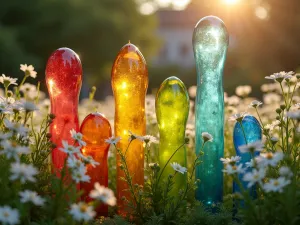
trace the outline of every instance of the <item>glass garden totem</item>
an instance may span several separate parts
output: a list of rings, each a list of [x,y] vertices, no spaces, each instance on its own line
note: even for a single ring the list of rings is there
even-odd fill
[[[248,144],[259,141],[262,139],[262,132],[260,124],[254,116],[249,115],[245,116],[241,123],[242,123],[243,128],[238,121],[235,125],[233,133],[233,138],[234,146],[236,151],[236,155],[241,157],[241,161],[237,164],[243,164],[243,167],[246,168],[246,163],[251,161],[250,160],[255,157],[259,155],[259,152],[255,152],[254,157],[249,152],[247,153],[241,153],[239,149],[240,146]],[[239,175],[239,179],[245,189],[247,189],[248,182],[243,181],[242,176],[243,178],[243,174]],[[256,196],[256,189],[255,185],[249,190],[251,196],[254,197]],[[233,192],[238,192],[240,191],[239,187],[235,182],[233,185]],[[249,172],[251,171],[250,167],[249,169],[244,172]],[[244,137],[243,129],[244,129],[245,135]]]
[[[193,47],[197,73],[197,87],[195,120],[196,138],[196,153],[198,155],[203,142],[201,136],[202,132],[207,132],[211,134],[214,139],[212,143],[205,145],[204,150],[204,155],[200,157],[201,163],[196,169],[196,178],[201,180],[196,191],[196,199],[202,201],[205,205],[209,206],[215,203],[222,201],[223,189],[223,174],[222,172],[223,166],[220,160],[224,153],[224,104],[223,81],[223,72],[227,49],[229,41],[227,30],[222,20],[213,16],[209,16],[201,19],[195,27],[193,35]]]
[[[49,57],[46,68],[46,81],[51,103],[51,113],[55,115],[55,118],[50,126],[51,140],[57,146],[52,152],[52,159],[54,170],[59,176],[59,171],[63,168],[66,156],[66,154],[58,149],[62,146],[62,140],[68,141],[69,144],[73,144],[74,141],[71,138],[70,130],[74,129],[78,132],[79,131],[78,112],[78,105],[79,95],[82,83],[82,69],[81,62],[77,54],[72,50],[68,48],[59,48]]]
[[[92,156],[95,161],[100,164],[93,166],[91,164],[87,165],[87,175],[89,175],[91,179],[90,182],[85,182],[80,184],[81,189],[83,189],[84,193],[82,197],[86,202],[93,201],[89,196],[90,191],[94,189],[94,185],[97,181],[103,186],[108,187],[108,172],[107,159],[109,148],[109,144],[104,141],[112,136],[112,132],[111,127],[109,122],[102,114],[98,113],[92,113],[87,116],[82,123],[80,130],[83,136],[83,141],[87,142],[85,146],[81,149],[82,153],[85,157]],[[106,204],[102,204],[96,209],[98,216],[108,216],[108,207]]]
[[[128,43],[121,49],[114,62],[111,75],[111,82],[115,100],[115,121],[114,128],[116,137],[122,137],[117,147],[124,153],[129,143],[128,139],[130,135],[129,131],[138,135],[145,135],[146,131],[145,104],[145,97],[148,85],[148,72],[145,59],[141,53],[135,45]],[[133,140],[130,145],[127,151],[126,156],[129,173],[132,177],[132,184],[144,185],[144,150],[143,143],[138,140]],[[124,177],[124,173],[120,168],[120,157],[117,155],[117,197],[120,214],[126,214],[124,202],[120,199],[124,196],[127,200],[131,200],[129,190],[126,182],[121,180],[120,177]]]
[[[169,77],[161,84],[156,97],[155,105],[160,137],[159,154],[159,164],[160,168],[163,168],[175,151],[177,149],[182,146],[172,158],[166,167],[162,175],[161,179],[167,179],[170,174],[174,174],[174,170],[169,164],[173,162],[179,163],[181,166],[186,167],[186,150],[184,145],[185,141],[185,130],[189,112],[189,98],[187,90],[183,82],[176,77]],[[177,174],[174,178],[174,184],[172,190],[172,195],[177,196],[180,189],[184,189],[187,179],[187,174]]]

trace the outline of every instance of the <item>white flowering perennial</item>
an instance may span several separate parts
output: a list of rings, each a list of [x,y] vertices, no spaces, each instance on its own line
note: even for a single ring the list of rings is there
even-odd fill
[[[284,177],[280,177],[276,179],[270,179],[268,182],[263,185],[263,189],[268,193],[269,192],[279,192],[279,193],[283,192],[283,188],[292,182]]]
[[[0,75],[0,84],[1,82],[4,86],[5,87],[7,88],[8,87],[11,85],[17,85],[16,80],[17,82],[17,78],[14,78],[8,77],[3,74],[2,75],[1,77]]]
[[[256,108],[262,105],[263,103],[261,101],[255,100],[251,102],[249,106],[251,109],[251,107]]]
[[[146,135],[144,136],[137,136],[137,139],[144,142],[150,146],[152,143],[157,144],[158,144],[158,142],[157,138],[151,135]]]
[[[269,166],[276,167],[279,162],[283,159],[284,155],[282,152],[278,152],[274,153],[274,154],[270,152],[266,153],[261,153],[260,156],[256,157],[256,161],[258,165],[258,167],[263,168]]]
[[[258,169],[254,169],[250,172],[245,173],[244,177],[243,175],[243,180],[247,182],[248,182],[248,186],[247,187],[249,188],[253,186],[253,185],[257,183],[262,184],[262,182],[266,175],[266,171],[265,168],[262,168]]]
[[[34,67],[31,65],[27,66],[27,64],[20,64],[20,70],[24,72],[25,74],[25,76],[29,76],[33,78],[36,78],[37,73],[38,72],[34,71]]]
[[[202,132],[202,135],[201,133],[203,141],[206,142],[208,141],[211,142],[213,141],[213,136],[207,132]]]
[[[36,192],[28,190],[25,190],[19,193],[20,197],[20,201],[23,203],[28,203],[30,202],[37,206],[43,206],[45,202],[45,200],[36,193]]]
[[[15,180],[20,180],[21,183],[25,183],[26,181],[35,182],[36,180],[35,176],[39,173],[38,172],[36,168],[30,164],[26,164],[17,162],[11,164],[11,168],[10,172],[13,174],[10,176],[10,180],[14,181]]]
[[[221,170],[225,173],[230,175],[235,174],[242,174],[244,171],[243,164],[241,164],[237,165],[225,164],[225,169]]]
[[[175,172],[179,172],[179,173],[183,174],[187,172],[187,168],[183,167],[179,164],[175,162],[174,162],[170,164],[171,166],[175,171]]]
[[[243,118],[249,114],[246,112],[241,112],[243,113],[239,113],[233,114],[233,115],[229,117],[229,121],[233,121],[242,122],[243,119],[245,119]]]
[[[220,160],[222,161],[224,165],[229,164],[234,165],[241,160],[241,157],[239,156],[233,156],[230,158],[221,158]]]
[[[252,90],[251,86],[247,85],[243,85],[245,86],[238,86],[235,91],[236,95],[243,97],[244,97],[248,96],[251,92]]]
[[[82,202],[80,202],[76,204],[72,204],[70,209],[69,212],[72,216],[75,221],[79,221],[79,222],[83,221],[87,222],[92,220],[96,215],[96,213],[93,208],[92,206],[88,205],[89,204]]]
[[[83,136],[82,135],[80,132],[76,132],[73,128],[70,132],[72,139],[78,142],[78,144],[82,146],[86,146],[86,144],[82,139]]]
[[[113,191],[108,188],[104,187],[106,186],[101,186],[97,181],[94,185],[94,189],[90,192],[89,196],[94,199],[99,200],[105,204],[112,206],[116,205],[116,199],[114,195]]]
[[[76,146],[70,145],[69,146],[68,142],[63,140],[62,143],[63,147],[58,149],[61,150],[61,151],[71,155],[76,154],[78,153],[79,155],[80,151],[80,146],[74,147]]]
[[[121,139],[121,137],[110,137],[110,138],[105,140],[106,143],[116,145]]]
[[[20,220],[20,215],[18,210],[16,209],[14,209],[9,206],[0,206],[0,222],[3,224],[8,224],[10,225],[19,224]]]
[[[257,142],[248,143],[250,144],[243,145],[238,148],[239,149],[241,153],[246,153],[251,152],[249,153],[259,152],[263,150],[264,146],[262,142],[260,141],[255,141]]]

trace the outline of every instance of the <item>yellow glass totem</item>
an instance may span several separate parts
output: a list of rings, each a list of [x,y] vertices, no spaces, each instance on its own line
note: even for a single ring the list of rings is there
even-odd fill
[[[121,137],[121,141],[119,142],[117,147],[121,149],[124,154],[129,143],[129,131],[138,135],[145,135],[146,130],[145,107],[145,97],[148,85],[148,72],[145,59],[141,53],[135,45],[128,42],[120,51],[116,58],[112,69],[111,82],[115,100],[115,120],[114,129],[116,137]],[[144,185],[144,150],[143,143],[138,140],[133,140],[126,153],[127,164],[130,175],[132,176],[133,184]],[[117,195],[119,211],[120,214],[126,214],[125,209],[125,205],[121,198],[124,197],[130,201],[130,195],[127,183],[121,180],[120,177],[124,177],[124,173],[120,168],[120,157],[117,155]]]
[[[160,137],[159,154],[159,162],[160,168],[163,168],[177,148],[178,149],[185,141],[185,132],[189,111],[189,98],[187,90],[183,82],[176,77],[173,76],[168,78],[161,84],[156,97],[156,113],[158,124]],[[181,166],[186,167],[186,150],[183,145],[176,153],[169,162],[162,174],[162,179],[167,178],[170,174],[174,174],[174,170],[170,164],[174,162],[179,163]],[[184,188],[187,180],[186,174],[176,174],[172,193],[176,196],[179,190]]]

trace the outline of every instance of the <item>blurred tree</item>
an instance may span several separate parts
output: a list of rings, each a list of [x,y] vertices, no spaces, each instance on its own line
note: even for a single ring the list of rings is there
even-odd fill
[[[135,0],[67,0],[12,0],[1,2],[0,13],[0,72],[15,76],[19,74],[18,67],[20,63],[24,63],[33,64],[38,71],[40,80],[43,79],[45,65],[48,57],[54,50],[60,47],[68,47],[73,49],[80,55],[83,65],[85,77],[90,85],[97,85],[104,78],[110,76],[111,65],[119,50],[129,40],[140,48],[145,57],[149,56],[155,51],[156,41],[154,31],[156,27],[156,21],[155,16],[149,16],[141,15],[138,10],[138,6]]]

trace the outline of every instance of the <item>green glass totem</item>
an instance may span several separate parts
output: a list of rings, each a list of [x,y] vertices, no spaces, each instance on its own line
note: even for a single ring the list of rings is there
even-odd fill
[[[176,77],[173,76],[168,78],[161,84],[156,97],[156,113],[160,137],[159,154],[159,163],[161,170],[178,147],[179,147],[185,142],[185,132],[189,111],[189,98],[187,90],[183,82]],[[174,162],[179,163],[181,166],[186,167],[186,150],[183,145],[175,154],[166,167],[162,175],[162,179],[166,179],[170,174],[174,174],[174,170],[170,164]],[[171,193],[174,195],[178,195],[178,191],[184,188],[187,180],[186,174],[177,174],[174,178],[174,185]]]
[[[222,201],[223,193],[223,175],[222,171],[223,167],[222,163],[220,159],[224,154],[224,102],[223,79],[223,72],[227,49],[229,41],[227,30],[222,20],[214,16],[207,16],[200,20],[195,27],[193,35],[193,43],[194,55],[196,63],[197,77],[197,88],[195,120],[196,138],[196,155],[200,151],[203,141],[201,136],[202,132],[209,132],[214,138],[212,143],[206,143],[204,150],[204,155],[200,157],[202,163],[196,169],[196,179],[200,179],[196,193],[196,199],[201,201],[207,206]]]

